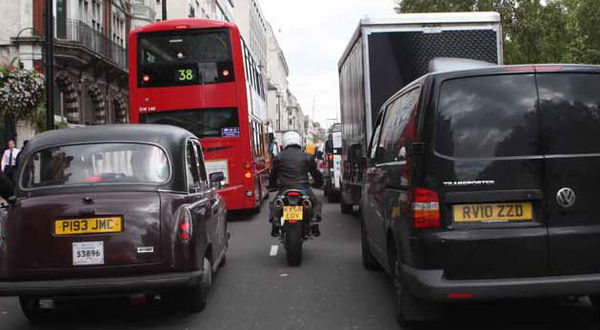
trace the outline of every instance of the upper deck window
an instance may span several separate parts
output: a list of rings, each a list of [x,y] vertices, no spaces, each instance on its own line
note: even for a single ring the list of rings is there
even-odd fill
[[[164,87],[197,85],[230,82],[234,80],[233,64],[230,37],[227,29],[221,29],[152,32],[140,34],[138,38],[138,86],[142,88],[149,87]]]

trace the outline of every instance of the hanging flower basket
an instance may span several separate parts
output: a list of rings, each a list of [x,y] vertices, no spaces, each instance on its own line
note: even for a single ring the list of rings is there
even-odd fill
[[[37,110],[44,101],[44,95],[45,85],[44,76],[35,70],[17,70],[2,68],[0,71],[0,114],[12,116],[17,119],[29,117]]]

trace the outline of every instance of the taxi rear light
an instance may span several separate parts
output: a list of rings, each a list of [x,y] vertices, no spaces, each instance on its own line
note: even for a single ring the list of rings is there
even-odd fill
[[[413,191],[412,209],[413,223],[414,228],[421,229],[437,228],[441,227],[441,222],[439,208],[439,198],[438,193],[432,190],[421,188],[415,188]]]
[[[475,296],[473,294],[469,293],[451,293],[447,294],[447,296],[448,299],[471,299]]]
[[[184,208],[180,211],[178,230],[178,235],[181,241],[186,242],[190,240],[192,236],[193,226],[191,215],[190,211]]]

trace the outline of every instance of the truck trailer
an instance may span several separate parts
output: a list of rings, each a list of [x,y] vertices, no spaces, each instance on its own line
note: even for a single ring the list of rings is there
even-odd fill
[[[468,13],[443,13],[401,14],[384,18],[365,18],[361,20],[338,64],[340,84],[340,98],[342,129],[341,208],[343,213],[351,212],[354,206],[360,202],[364,173],[366,167],[368,147],[377,115],[387,99],[410,82],[428,73],[430,62],[437,58],[459,58],[486,62],[499,65],[503,64],[502,33],[499,14],[495,12],[470,12]]]

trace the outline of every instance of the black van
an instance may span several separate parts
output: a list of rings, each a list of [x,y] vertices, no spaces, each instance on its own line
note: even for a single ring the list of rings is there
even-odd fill
[[[435,316],[445,302],[590,295],[596,308],[600,306],[600,67],[579,65],[532,65],[489,68],[428,74],[403,88],[382,107],[368,154],[368,168],[361,203],[363,264],[368,269],[384,268],[396,282],[398,302],[397,316],[402,324],[426,320]]]

